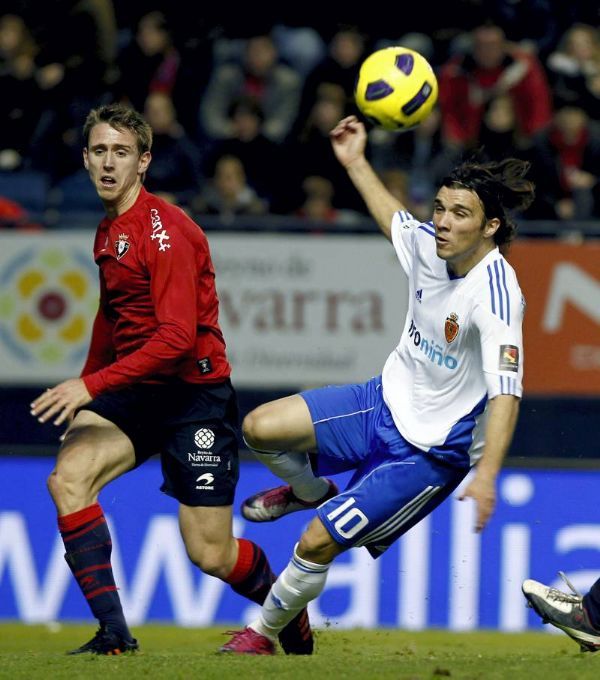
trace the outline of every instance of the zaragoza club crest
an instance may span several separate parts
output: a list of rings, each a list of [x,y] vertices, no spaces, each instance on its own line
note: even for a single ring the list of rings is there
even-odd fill
[[[454,341],[458,334],[460,327],[458,323],[458,314],[452,313],[445,319],[445,337],[447,342],[451,343]]]
[[[116,257],[119,261],[128,252],[130,245],[127,234],[121,233],[115,243]]]

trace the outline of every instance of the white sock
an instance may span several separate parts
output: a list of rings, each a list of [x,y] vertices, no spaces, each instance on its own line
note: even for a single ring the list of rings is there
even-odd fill
[[[260,634],[273,640],[277,638],[278,633],[311,601],[315,599],[323,590],[331,563],[323,565],[310,562],[297,556],[297,543],[293,557],[271,588],[263,605],[258,619],[250,623],[250,627]]]
[[[295,452],[267,452],[251,449],[254,453],[257,459],[266,466],[279,478],[291,485],[294,494],[302,500],[309,502],[315,501],[324,497],[328,490],[329,484],[325,478],[315,477],[308,458],[308,454]]]

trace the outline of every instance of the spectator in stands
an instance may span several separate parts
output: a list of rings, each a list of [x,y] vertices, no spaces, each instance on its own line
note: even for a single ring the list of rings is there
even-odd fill
[[[409,175],[408,196],[399,194],[388,187],[396,197],[409,204],[412,213],[423,219],[429,214],[435,185],[446,175],[450,168],[449,161],[441,144],[440,123],[441,117],[438,106],[417,128],[400,134],[374,127],[369,133],[371,155],[370,162],[381,175],[391,170],[390,177],[398,177],[398,170]]]
[[[172,99],[167,93],[157,91],[150,94],[146,100],[144,113],[147,121],[153,129],[152,163],[146,176],[145,185],[147,189],[172,203],[186,205],[196,193],[200,184],[200,162],[198,150],[192,141],[185,133],[177,119]]]
[[[431,206],[430,202],[421,201],[415,200],[414,190],[409,172],[396,168],[388,168],[381,173],[380,177],[383,184],[392,196],[402,203],[412,215],[423,221],[429,221],[431,214]]]
[[[273,36],[279,53],[286,63],[290,64],[303,78],[324,58],[326,51],[326,45],[322,37],[316,29],[308,25],[298,26],[290,26],[283,23],[277,23],[273,28]]]
[[[280,62],[274,42],[270,35],[257,35],[247,39],[241,62],[225,63],[217,66],[210,81],[200,109],[201,127],[208,137],[215,140],[227,139],[234,137],[234,125],[229,115],[233,103],[242,95],[253,96],[259,103],[264,113],[263,134],[269,139],[278,143],[284,141],[288,135],[297,113],[301,87],[301,76],[290,67]]]
[[[6,197],[0,195],[0,230],[37,231],[43,230],[42,225],[33,221],[27,211],[18,203]]]
[[[336,225],[348,225],[357,224],[361,219],[361,215],[355,211],[336,208],[333,203],[334,188],[330,180],[321,176],[311,176],[305,178],[302,184],[304,199],[300,207],[295,214],[309,223]],[[315,233],[315,229],[311,228],[310,232]]]
[[[519,145],[519,134],[518,123],[513,102],[509,96],[503,94],[492,99],[486,104],[479,135],[479,142],[490,160],[496,160],[517,155],[517,149]]]
[[[593,131],[588,144],[584,152],[581,170],[591,178],[589,190],[591,195],[591,213],[588,217],[595,220],[600,219],[600,132],[598,128],[598,121],[590,121],[590,127]],[[581,178],[583,182],[587,181],[584,174]]]
[[[597,122],[591,122],[581,108],[567,106],[556,111],[551,127],[546,134],[539,139],[535,149],[534,166],[543,192],[550,194],[556,211],[553,217],[565,220],[583,220],[598,216],[597,198],[600,175],[600,130]]]
[[[347,175],[336,159],[331,146],[329,134],[336,124],[346,113],[346,95],[339,85],[322,83],[318,91],[316,100],[297,139],[290,147],[289,152],[291,170],[295,173],[294,186],[301,187],[305,178],[311,176],[327,176],[334,187],[334,207],[366,212],[364,204],[353,187]]]
[[[566,31],[557,49],[549,57],[546,63],[556,106],[570,105],[582,108],[591,119],[600,120],[600,33],[597,28],[583,24],[576,24]]]
[[[513,104],[518,126],[524,142],[531,144],[536,135],[548,127],[551,119],[551,94],[543,68],[536,57],[507,42],[502,29],[492,25],[481,25],[471,33],[472,46],[469,52],[452,57],[441,70],[439,81],[443,142],[450,151],[460,152],[477,145],[486,106],[491,100],[501,95],[509,96]]]
[[[266,137],[263,132],[264,114],[259,102],[253,97],[244,95],[233,102],[230,112],[230,120],[232,128],[232,137],[215,142],[204,163],[204,171],[207,176],[213,176],[216,161],[223,156],[234,156],[240,159],[245,170],[248,183],[260,197],[268,201],[272,211],[285,213],[287,204],[285,198],[287,194],[284,183],[284,158],[281,146]]]
[[[65,100],[69,105],[81,98],[96,99],[99,93],[105,92],[113,74],[111,70],[116,54],[117,29],[112,0],[98,0],[94,3],[83,0],[59,0],[46,6],[40,4],[36,37],[40,47],[36,57],[38,81],[46,94],[46,102],[50,99],[53,105]]]
[[[82,0],[58,0],[52,3],[38,3],[35,15],[37,23],[32,29],[40,48],[36,55],[36,78],[43,93],[40,120],[31,142],[31,154],[34,168],[48,173],[54,182],[80,169],[83,143],[81,124],[90,108],[108,99],[112,83],[117,34],[114,8],[111,0],[97,0],[93,3]]]
[[[120,76],[116,88],[117,99],[128,101],[135,108],[141,111],[149,94],[157,92],[173,95],[176,86],[180,63],[180,55],[174,43],[169,25],[164,14],[158,11],[152,11],[143,15],[138,22],[134,39],[120,53],[117,60]]]
[[[231,156],[224,156],[217,161],[214,176],[195,199],[192,207],[199,213],[219,216],[224,225],[231,224],[237,215],[265,215],[268,211],[268,204],[259,198],[255,191],[247,183],[244,168],[239,158]]]
[[[477,155],[481,160],[498,161],[512,156],[532,162],[531,177],[536,181],[536,190],[533,202],[527,209],[525,216],[531,219],[556,219],[556,203],[560,194],[560,188],[553,154],[549,148],[542,154],[540,150],[546,133],[540,133],[533,146],[525,142],[518,126],[518,121],[512,99],[506,95],[501,95],[489,101],[486,107],[481,126]]]
[[[31,137],[38,121],[41,105],[41,93],[35,78],[35,57],[37,47],[23,17],[13,14],[5,14],[0,19],[0,93],[0,119],[6,123],[0,127],[0,170],[13,170],[21,167],[27,154]]]
[[[300,106],[297,119],[296,128],[301,128],[319,98],[323,85],[334,85],[340,88],[346,97],[345,107],[349,109],[352,105],[354,88],[359,69],[363,59],[366,55],[366,38],[355,26],[340,26],[328,43],[328,53],[307,75],[304,84]]]
[[[556,3],[545,0],[488,0],[488,2],[482,3],[489,18],[494,24],[500,26],[511,41],[518,42],[521,48],[534,52],[543,62],[556,43],[560,34],[560,26]]]

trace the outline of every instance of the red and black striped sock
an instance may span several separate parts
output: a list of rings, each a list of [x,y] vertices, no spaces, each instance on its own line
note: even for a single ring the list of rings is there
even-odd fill
[[[235,592],[258,604],[262,605],[276,577],[271,568],[266,555],[260,546],[246,539],[238,538],[238,558],[233,570],[224,580],[228,583]]]
[[[65,558],[93,614],[100,622],[125,639],[131,639],[131,634],[126,623],[114,578],[110,559],[112,548],[111,537],[101,506],[97,503],[78,511],[58,518],[59,529],[66,549]]]

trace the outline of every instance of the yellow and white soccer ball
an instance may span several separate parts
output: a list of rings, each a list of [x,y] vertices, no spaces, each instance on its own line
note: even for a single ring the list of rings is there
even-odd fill
[[[388,130],[406,131],[420,124],[431,112],[437,100],[438,94],[437,79],[429,62],[418,52],[402,46],[392,46],[375,51],[366,58],[361,66],[355,88],[355,101],[362,114],[373,124]]]

